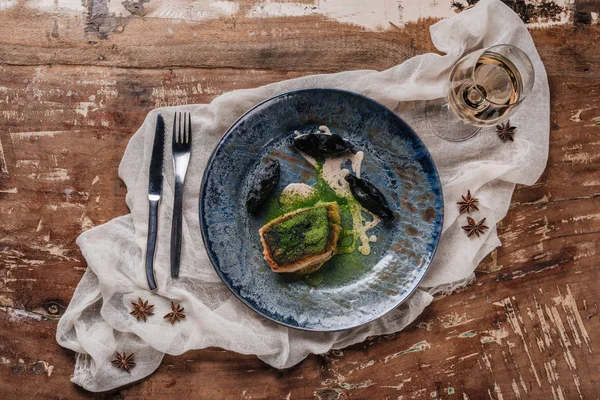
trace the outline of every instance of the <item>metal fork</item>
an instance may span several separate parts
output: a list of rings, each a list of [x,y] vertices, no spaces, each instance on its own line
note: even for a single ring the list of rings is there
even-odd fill
[[[190,158],[192,140],[191,121],[191,117],[190,113],[177,113],[176,111],[173,123],[172,147],[173,161],[175,177],[175,188],[172,223],[170,261],[171,259],[171,276],[175,278],[179,276],[181,247],[182,239],[182,216],[183,190],[184,182]]]

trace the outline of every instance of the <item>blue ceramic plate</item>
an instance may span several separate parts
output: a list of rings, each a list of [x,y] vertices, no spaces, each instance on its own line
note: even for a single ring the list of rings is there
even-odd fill
[[[442,231],[443,215],[443,195],[437,171],[426,147],[410,127],[395,114],[377,102],[356,93],[326,89],[310,89],[287,93],[267,100],[255,106],[230,127],[211,156],[204,176],[200,200],[200,220],[204,243],[214,268],[228,288],[244,303],[263,316],[286,326],[313,331],[336,331],[352,328],[372,321],[390,311],[407,299],[423,278],[435,252]],[[295,279],[285,274],[273,273],[263,258],[258,230],[265,222],[267,210],[257,216],[248,216],[245,201],[254,172],[268,156],[281,162],[281,175],[277,195],[290,183],[303,182],[312,185],[316,180],[315,169],[296,151],[288,146],[294,131],[316,131],[322,124],[349,140],[365,154],[361,170],[362,176],[377,186],[385,195],[396,216],[392,224],[381,223],[369,232],[379,239],[371,245],[372,253],[365,257],[357,252],[335,256],[320,269],[316,280]]]

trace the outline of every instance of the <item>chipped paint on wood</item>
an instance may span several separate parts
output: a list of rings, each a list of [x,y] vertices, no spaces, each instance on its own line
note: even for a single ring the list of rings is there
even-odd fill
[[[55,168],[54,170],[45,172],[36,173],[32,173],[28,175],[28,179],[43,181],[66,181],[71,180],[67,170],[64,168]]]
[[[173,27],[178,28],[181,21],[192,23],[215,20],[222,20],[232,29],[236,29],[238,20],[249,19],[280,18],[304,18],[314,16],[375,31],[385,29],[394,29],[407,23],[416,22],[426,18],[447,18],[473,5],[477,0],[436,1],[422,0],[373,0],[369,2],[357,2],[353,0],[301,1],[276,1],[270,0],[228,1],[198,0],[191,3],[183,0],[151,2],[147,0],[118,2],[103,0],[93,0],[86,8],[83,3],[69,0],[51,4],[47,2],[28,2],[25,9],[56,15],[86,17],[85,33],[96,34],[100,40],[107,39],[111,33],[122,34],[130,21],[135,18],[171,20],[173,26],[168,28],[167,37],[173,37]],[[572,3],[568,0],[552,0],[541,2],[529,0],[521,2],[506,1],[521,17],[528,24],[533,27],[551,26],[569,23],[573,20]],[[54,39],[59,39],[65,26],[54,20],[52,29],[48,36]],[[17,6],[16,2],[8,1],[3,8],[9,10]],[[594,21],[591,13],[589,22]]]
[[[50,377],[54,368],[54,366],[43,360],[42,360],[35,362],[33,365],[32,370],[35,375],[40,375],[45,374],[49,377]]]
[[[70,134],[79,133],[79,131],[34,131],[30,132],[11,132],[10,134],[12,141],[25,140],[35,140],[43,137],[48,138],[53,138],[57,135],[66,134]]]
[[[84,214],[81,217],[80,222],[81,220],[81,231],[84,232],[90,229],[95,226],[93,222],[90,220],[91,219]]]
[[[0,173],[7,175],[8,175],[8,173],[7,164],[5,159],[3,147],[1,137],[0,140]]]
[[[552,393],[554,398],[558,400],[565,400],[564,394],[562,389],[559,385],[555,390],[555,386],[551,386]]]
[[[483,355],[481,359],[483,361],[484,365],[489,371],[491,373],[493,373],[491,358],[492,356],[485,353],[483,353]]]
[[[13,307],[5,306],[0,305],[0,310],[3,310],[7,312],[9,316],[9,321],[17,321],[20,319],[31,319],[37,321],[41,321],[45,319],[44,315],[26,310],[14,308]]]
[[[444,329],[450,328],[458,326],[467,324],[473,321],[473,319],[468,319],[466,313],[461,314],[453,313],[447,316],[441,317],[439,319]]]
[[[90,102],[86,101],[84,102],[79,102],[76,107],[75,110],[76,113],[82,115],[84,118],[88,116],[88,111],[90,110],[95,111],[99,109],[98,105],[94,102]]]
[[[573,352],[574,347],[584,348],[589,355],[593,350],[590,336],[578,307],[570,285],[566,285],[564,291],[557,287],[558,297],[550,297],[551,304],[544,304],[538,296],[545,296],[540,287],[539,294],[533,293],[533,309],[526,307],[530,323],[534,324],[533,334],[540,355],[535,354],[529,347],[527,337],[532,336],[527,331],[525,321],[521,318],[515,305],[516,298],[510,297],[493,304],[503,307],[513,334],[521,338],[522,345],[518,347],[523,349],[529,361],[529,369],[535,376],[537,369],[535,361],[541,355],[547,354],[547,350],[552,348],[554,341],[553,335],[557,335],[563,359],[569,371],[573,371],[571,378],[575,390],[581,394],[579,376],[574,372],[577,368],[576,357]],[[550,386],[554,398],[566,398],[563,375],[559,372],[561,368],[557,359],[553,358],[548,358],[542,362],[542,370]],[[519,374],[521,385],[520,389],[516,379],[511,386],[516,397],[521,397],[521,388],[527,393],[527,387]],[[487,353],[483,353],[481,358],[482,364],[490,373],[494,364]],[[517,345],[507,341],[510,358],[514,359],[513,349]],[[582,299],[583,310],[587,312],[587,303]],[[504,363],[509,363],[506,355]],[[518,366],[515,361],[515,366],[518,372]]]
[[[418,323],[417,327],[423,329],[428,330],[426,331],[431,331],[434,322],[430,320],[425,322],[425,321]]]
[[[478,355],[480,353],[476,352],[474,353],[472,353],[461,357],[458,359],[462,361]]]
[[[573,296],[569,285],[565,285],[567,293],[564,297],[560,292],[558,297],[553,298],[555,305],[561,305],[564,311],[576,344],[581,347],[582,343],[579,336],[580,334],[588,349],[589,353],[593,352],[591,345],[591,340],[577,307],[576,299]]]
[[[556,381],[558,381],[558,374],[556,370],[556,361],[553,359],[548,362],[544,362],[544,366],[545,368],[548,381],[551,384]]]
[[[51,255],[57,257],[61,259],[75,261],[78,259],[67,255],[69,251],[70,250],[65,248],[61,245],[55,244],[47,244],[46,246],[42,247],[39,248],[40,251],[49,253]]]
[[[514,379],[513,379],[511,383],[511,386],[516,399],[520,400],[521,399],[521,395],[518,384],[516,383]]]
[[[384,359],[384,363],[386,363],[392,359],[407,354],[416,352],[423,351],[430,348],[432,346],[426,341],[421,341],[419,342],[414,344],[409,348],[385,357]]]
[[[503,398],[504,398],[502,394],[501,389],[497,382],[494,382],[494,392],[496,395],[496,399],[499,400],[503,400]]]
[[[545,348],[550,348],[553,343],[550,332],[550,326],[547,321],[541,306],[538,301],[538,300],[535,294],[533,296],[536,313],[536,315],[539,321],[542,332],[542,338],[537,338],[537,343],[539,348],[541,352],[545,350]]]
[[[502,340],[509,336],[508,330],[503,327],[499,329],[484,331],[487,335],[480,338],[481,343],[486,344],[484,343],[489,343],[493,342],[499,345],[502,345]]]
[[[210,0],[189,2],[178,0],[173,1],[153,2],[143,6],[143,16],[146,18],[159,18],[190,21],[199,21],[231,17],[235,15],[239,9],[238,3],[231,1],[214,1]],[[125,8],[124,3],[112,2],[108,2],[109,12],[114,13],[115,16],[126,17],[133,13],[131,8]]]
[[[299,17],[313,15],[321,15],[331,20],[356,25],[370,30],[385,29],[400,26],[409,22],[415,22],[422,18],[444,18],[451,17],[455,13],[451,6],[451,3],[422,0],[411,1],[405,0],[376,0],[369,2],[355,2],[351,0],[330,0],[309,4],[290,2],[279,2],[267,0],[258,2],[244,15],[248,18],[291,17]]]
[[[557,330],[560,336],[559,342],[563,350],[563,355],[566,362],[570,370],[574,370],[577,368],[575,359],[571,351],[572,344],[569,338],[561,317],[558,310],[555,306],[550,307],[546,306],[546,311],[552,323]]]
[[[510,298],[505,298],[502,302],[493,304],[498,304],[504,307],[507,318],[510,326],[513,331],[521,340],[526,354],[529,360],[530,364],[530,370],[535,378],[538,385],[541,387],[541,382],[530,352],[529,347],[524,335],[525,329],[522,329],[519,322],[519,318],[516,313]]]
[[[361,389],[370,387],[376,384],[371,380],[367,380],[367,381],[356,383],[348,383],[344,382],[340,384],[340,387],[347,390]]]
[[[575,374],[573,374],[573,378],[574,384],[579,395],[580,399],[582,399],[583,400],[584,398],[583,394],[581,390],[581,386],[579,377]]]
[[[353,365],[357,365],[356,367],[347,372],[347,375],[349,375],[356,371],[360,371],[361,370],[372,366],[375,365],[376,361],[374,360],[370,360],[366,362],[359,362],[361,363],[355,362],[354,362],[349,363]]]

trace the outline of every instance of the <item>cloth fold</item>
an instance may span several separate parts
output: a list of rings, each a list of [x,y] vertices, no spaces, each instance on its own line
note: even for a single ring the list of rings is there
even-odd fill
[[[276,368],[286,368],[296,364],[312,353],[319,354],[363,341],[366,337],[397,332],[412,322],[441,290],[450,291],[469,282],[478,263],[500,243],[494,225],[507,214],[515,184],[533,184],[545,169],[549,138],[549,92],[545,70],[526,27],[515,13],[498,0],[482,0],[475,7],[431,26],[431,37],[437,49],[446,55],[423,54],[385,71],[363,70],[305,77],[276,83],[257,88],[226,93],[209,104],[171,107],[151,111],[143,124],[129,142],[118,172],[128,188],[126,201],[132,213],[84,232],[76,241],[89,265],[58,325],[56,338],[59,344],[78,353],[72,381],[90,391],[106,391],[144,378],[157,369],[165,353],[177,355],[190,350],[214,346],[244,354],[252,354]],[[315,87],[345,89],[371,97],[396,112],[412,126],[427,146],[438,168],[445,198],[444,230],[437,253],[420,287],[405,303],[376,321],[351,330],[331,333],[316,333],[290,329],[263,318],[246,307],[222,284],[209,261],[202,243],[198,215],[198,199],[202,175],[209,156],[226,129],[244,112],[265,99],[288,91]],[[502,143],[491,128],[485,128],[473,139],[456,143],[444,141],[429,130],[420,101],[443,97],[447,76],[453,64],[464,54],[500,43],[510,43],[524,50],[532,60],[535,71],[535,86],[510,121],[518,127],[514,142]],[[156,276],[159,289],[153,293],[148,291],[143,267],[147,233],[148,202],[147,197],[148,173],[157,111],[163,113],[168,127],[175,111],[191,111],[194,141],[184,194],[182,265],[179,279],[171,280],[169,269],[170,226],[173,198],[173,165],[165,162],[163,197],[159,213],[159,238],[156,259]],[[480,200],[477,219],[485,217],[491,229],[481,238],[469,239],[460,228],[466,222],[455,203],[468,189]],[[139,296],[155,305],[155,315],[143,324],[130,315],[131,305]],[[135,354],[136,367],[128,374],[110,364],[116,351]],[[172,326],[162,317],[170,311],[170,300],[181,302],[188,317]],[[166,160],[170,159],[170,146],[166,146]]]

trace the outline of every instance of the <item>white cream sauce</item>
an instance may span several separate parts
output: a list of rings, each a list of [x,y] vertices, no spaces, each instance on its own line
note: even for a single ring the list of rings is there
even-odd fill
[[[370,242],[376,242],[377,238],[376,235],[367,236],[367,231],[375,227],[379,223],[381,219],[377,216],[366,210],[359,205],[352,208],[352,211],[354,231],[356,232],[361,243],[357,248],[360,253],[364,255],[367,255],[371,253]],[[372,221],[368,221],[362,216],[361,209],[372,217]]]
[[[323,178],[336,193],[341,196],[351,195],[348,184],[343,178],[351,172],[342,166],[346,161],[350,161],[352,169],[360,179],[360,171],[362,162],[364,158],[364,153],[360,151],[356,154],[348,153],[337,157],[327,158],[322,168],[322,174]]]
[[[320,132],[328,135],[332,135],[332,133],[328,127],[323,125],[318,127]]]
[[[309,198],[316,193],[314,189],[310,186],[306,184],[302,183],[292,183],[285,187],[280,195],[279,202],[285,206],[290,204],[299,197],[304,199]]]

